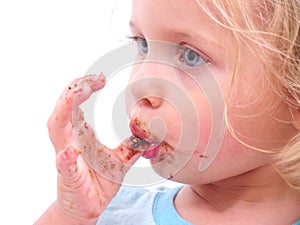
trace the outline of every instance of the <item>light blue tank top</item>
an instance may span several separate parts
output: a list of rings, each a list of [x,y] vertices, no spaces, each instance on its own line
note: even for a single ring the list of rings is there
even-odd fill
[[[123,186],[119,191],[115,198],[114,198],[98,220],[97,225],[193,225],[180,217],[175,208],[173,201],[175,197],[178,192],[182,187],[173,188],[169,188],[163,187],[157,189],[151,190],[141,188],[127,187]],[[300,225],[300,221],[297,222],[292,225]]]

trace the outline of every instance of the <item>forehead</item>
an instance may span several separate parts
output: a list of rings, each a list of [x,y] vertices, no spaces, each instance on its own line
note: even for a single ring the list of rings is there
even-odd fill
[[[154,24],[158,25],[162,23],[165,25],[173,25],[184,22],[186,25],[188,20],[193,19],[200,18],[199,12],[200,8],[194,0],[137,0],[133,0],[133,11],[132,18],[141,20],[145,20],[149,22],[148,25]]]
[[[199,5],[196,0],[133,0],[131,21],[134,27],[137,27],[139,31],[144,35],[149,35],[153,39],[160,38],[155,36],[158,34],[166,35],[171,33],[191,36],[195,38],[200,38],[209,39],[212,43],[225,44],[225,35],[228,35],[230,32],[221,26],[210,17]]]
[[[153,17],[154,19],[156,14],[157,16],[162,11],[164,12],[166,17],[171,16],[175,16],[179,17],[184,15],[188,12],[186,10],[197,12],[198,11],[198,7],[196,1],[192,0],[163,0],[165,1],[157,0],[133,0],[133,9],[140,10],[144,11],[141,13],[146,13],[146,11],[151,12],[150,14],[154,16]],[[136,12],[138,11],[133,10]]]

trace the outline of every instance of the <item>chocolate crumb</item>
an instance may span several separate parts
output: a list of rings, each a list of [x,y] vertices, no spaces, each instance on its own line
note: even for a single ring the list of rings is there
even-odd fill
[[[132,142],[131,148],[134,149],[136,149],[141,145],[147,144],[148,142],[144,140],[134,136],[133,135],[130,139]]]
[[[172,173],[167,179],[169,180],[173,178],[173,177]]]

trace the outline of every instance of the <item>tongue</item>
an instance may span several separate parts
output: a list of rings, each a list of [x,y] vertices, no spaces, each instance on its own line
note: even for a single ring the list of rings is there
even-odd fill
[[[149,147],[143,152],[142,156],[147,159],[151,159],[156,157],[158,153],[158,149],[159,143],[151,143]]]
[[[130,143],[129,141],[130,147],[130,148],[137,151],[142,152],[142,155],[144,158],[151,159],[156,157],[158,152],[158,147],[160,143],[156,142],[152,142],[148,140],[146,140],[133,136],[131,137],[130,138]]]

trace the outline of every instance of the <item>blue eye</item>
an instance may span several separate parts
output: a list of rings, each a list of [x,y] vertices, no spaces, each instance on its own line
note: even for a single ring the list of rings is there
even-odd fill
[[[199,66],[205,64],[208,60],[200,56],[199,54],[192,50],[188,48],[184,48],[183,51],[181,60],[188,65],[188,66],[193,67]]]
[[[140,37],[137,41],[138,43],[138,47],[140,52],[144,54],[147,54],[148,52],[148,44],[146,40],[147,39],[141,38]]]
[[[128,36],[127,38],[134,41],[137,45],[138,49],[140,55],[144,55],[148,53],[148,44],[146,39],[140,36],[132,36],[134,37]]]

